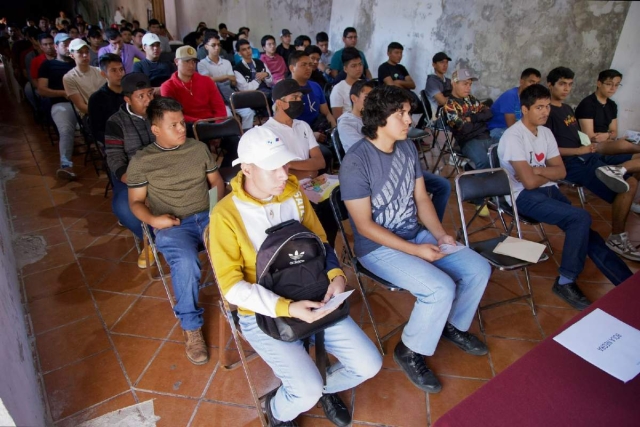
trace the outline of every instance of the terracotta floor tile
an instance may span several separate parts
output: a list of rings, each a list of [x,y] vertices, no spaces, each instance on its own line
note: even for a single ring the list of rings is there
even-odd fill
[[[505,300],[519,296],[525,293],[523,286],[520,285],[516,272],[512,272],[493,270],[489,282],[486,288],[481,301],[481,305],[486,305],[491,303]]]
[[[50,198],[49,191],[44,185],[38,185],[38,186],[9,190],[6,191],[8,201],[10,205],[17,202],[26,201],[31,201],[35,199],[44,199],[48,200]],[[40,178],[38,181],[42,182]]]
[[[546,277],[531,276],[531,283],[535,304],[537,306],[545,306],[563,308],[572,308],[565,301],[553,293],[552,289],[555,279]]]
[[[218,368],[210,385],[205,396],[206,399],[222,402],[227,402],[246,405],[252,405],[253,401],[247,380],[242,366],[238,365],[237,369],[229,370]],[[259,396],[263,396],[280,385],[280,381],[273,373],[270,367],[260,358],[258,356],[249,362],[250,371],[252,380]]]
[[[42,298],[58,294],[74,289],[85,286],[84,278],[77,264],[74,263],[58,267],[29,275],[23,277],[26,294],[29,302]]]
[[[111,345],[103,328],[102,324],[97,316],[93,316],[88,318],[39,335],[36,339],[36,343],[42,369],[45,373],[110,348]]]
[[[482,312],[482,316],[485,333],[489,335],[501,337],[530,339],[537,340],[542,339],[542,334],[528,304],[511,303],[486,310]]]
[[[106,351],[59,370],[43,375],[52,415],[54,421],[66,417],[128,390],[128,386],[113,351]]]
[[[76,231],[86,231],[93,235],[100,236],[110,230],[117,222],[117,218],[112,213],[90,212],[89,213],[71,226],[70,229]],[[64,211],[68,212],[72,210],[65,209]],[[85,211],[76,211],[80,213]],[[57,211],[61,211],[59,207]]]
[[[90,287],[94,289],[134,294],[138,295],[144,291],[150,281],[145,270],[139,269],[136,264],[118,263],[114,269],[107,273],[103,280],[93,283],[89,283]]]
[[[317,416],[301,415],[296,420],[297,425],[301,427],[329,427],[336,426],[332,422],[325,418]]]
[[[430,408],[430,420],[432,424],[441,416],[469,395],[486,383],[486,381],[455,378],[441,376],[439,378],[443,387],[441,392],[437,394],[432,394],[428,395]]]
[[[155,415],[161,418],[156,424],[157,427],[170,427],[187,426],[196,406],[198,400],[163,395],[159,394],[136,391],[136,394],[141,403],[152,399],[154,403],[154,411]],[[208,420],[210,425],[212,420]]]
[[[59,224],[58,226],[53,227],[37,231],[37,232],[28,233],[29,235],[38,236],[42,236],[45,241],[47,246],[53,246],[58,245],[62,243],[67,243],[67,238],[66,234],[63,229]]]
[[[547,337],[555,332],[563,325],[579,313],[577,310],[570,308],[540,307],[537,310],[538,321]]]
[[[99,259],[90,258],[78,257],[78,261],[86,279],[88,284],[91,285],[99,281],[110,271],[118,264],[110,261]]]
[[[231,332],[229,327],[227,326],[226,319],[221,318],[221,312],[219,307],[211,305],[202,305],[205,311],[203,315],[204,319],[204,323],[202,328],[205,341],[209,347],[217,347],[219,343],[219,333],[220,321],[225,322],[225,337],[231,337]],[[173,331],[170,339],[181,342],[184,340],[183,330],[179,327]]]
[[[131,307],[116,325],[111,328],[112,332],[136,335],[145,337],[162,339],[166,337],[171,329],[177,321],[172,311],[168,301],[153,298],[141,297]]]
[[[117,261],[124,257],[129,251],[134,250],[135,252],[135,243],[132,235],[128,236],[116,236],[106,235],[100,237],[83,249],[81,254],[82,256],[107,259]]]
[[[167,299],[167,293],[163,284],[161,280],[156,280],[151,282],[151,284],[147,287],[143,293],[144,296],[146,296],[158,298]],[[170,278],[167,278],[169,289],[169,291],[173,294],[172,288],[171,287]]]
[[[497,375],[525,354],[536,346],[538,342],[519,340],[500,339],[500,338],[487,337],[487,344],[490,349],[491,358],[496,374]]]
[[[87,212],[82,211],[65,209],[60,208],[56,208],[49,216],[59,216],[64,228],[68,230],[81,219],[87,215]],[[80,231],[87,231],[86,229],[82,230]]]
[[[52,194],[55,205],[59,208],[88,211],[92,211],[105,202],[105,199],[102,194],[98,194],[94,195],[81,193],[60,191],[54,191]]]
[[[39,198],[28,200],[23,200],[11,203],[10,206],[11,215],[16,216],[31,216],[38,215],[42,212],[47,212],[53,210],[53,205],[50,199],[47,197],[45,198]]]
[[[375,290],[367,295],[368,300],[376,323],[380,323],[397,324],[406,321],[409,317],[415,303],[415,297],[408,292],[394,292],[388,291],[377,286]],[[366,313],[363,317],[363,322],[371,322]]]
[[[604,275],[595,265],[591,259],[587,258],[585,265],[583,270],[578,278],[578,283],[582,283],[583,280],[591,282],[610,283],[608,279]]]
[[[111,336],[119,356],[123,364],[131,382],[135,386],[138,378],[152,358],[155,354],[158,348],[162,342],[158,340],[154,340],[141,338],[118,335]]]
[[[20,234],[33,233],[39,230],[46,229],[60,225],[60,220],[58,216],[44,217],[36,215],[32,216],[21,216],[11,215],[13,228],[16,234]]]
[[[32,302],[28,304],[34,331],[37,334],[80,319],[95,314],[95,309],[87,288],[79,288],[70,291],[40,299]]]
[[[528,267],[530,274],[538,276],[550,277],[554,278],[558,276],[558,265],[555,260],[554,257],[559,255],[555,255],[550,257],[547,261],[537,263]]]
[[[115,323],[132,304],[136,299],[137,297],[133,295],[123,294],[119,294],[94,290],[92,291],[93,295],[96,300],[100,313],[108,328],[111,328]]]
[[[359,421],[389,425],[406,426],[423,426],[427,425],[426,393],[414,387],[402,371],[395,371],[383,369],[376,376],[357,387],[355,399],[355,409],[352,417],[354,421]]]
[[[143,375],[137,386],[140,389],[161,392],[190,397],[200,397],[217,363],[217,352],[212,352],[209,362],[203,365],[197,366],[193,364],[186,358],[184,345],[170,342],[166,342],[148,369]]]
[[[39,174],[35,175],[30,175],[22,174],[17,177],[10,180],[5,181],[5,188],[7,195],[18,195],[22,192],[33,188],[46,189],[44,180]]]
[[[92,420],[108,413],[136,404],[133,394],[130,390],[124,393],[94,406],[89,409],[85,410],[56,423],[56,427],[75,427],[86,421]]]
[[[595,301],[601,297],[614,288],[614,286],[610,283],[598,283],[582,282],[578,284],[580,288],[583,292],[591,301]]]
[[[486,379],[491,379],[493,376],[489,362],[488,356],[476,356],[465,353],[452,343],[441,339],[433,356],[427,358],[427,365],[438,375],[451,375],[463,377]]]
[[[211,420],[215,420],[216,424],[222,426],[231,426],[256,427],[261,425],[255,408],[246,408],[206,402],[202,402],[191,425],[194,426],[204,426],[210,424]]]
[[[46,255],[40,260],[30,264],[25,265],[22,269],[22,275],[28,275],[57,267],[70,264],[75,262],[75,256],[70,246],[67,242],[66,242],[53,246],[46,247]]]
[[[66,232],[73,248],[76,253],[80,254],[82,251],[84,249],[90,245],[99,238],[86,232],[80,232],[68,230]]]

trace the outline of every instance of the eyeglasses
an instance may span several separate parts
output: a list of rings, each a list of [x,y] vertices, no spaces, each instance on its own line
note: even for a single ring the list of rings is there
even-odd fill
[[[356,39],[359,37],[356,35],[350,35],[352,36],[348,36],[345,38],[350,39]]]
[[[621,83],[615,84],[612,82],[607,82],[602,84],[608,87],[612,87],[617,89],[618,88],[624,86]]]
[[[212,44],[208,44],[207,46],[212,47],[218,47],[222,44],[218,43],[210,43]]]

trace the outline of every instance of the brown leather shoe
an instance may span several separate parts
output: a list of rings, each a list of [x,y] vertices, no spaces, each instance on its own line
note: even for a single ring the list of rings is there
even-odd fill
[[[196,365],[201,365],[207,363],[209,359],[208,350],[202,334],[201,328],[190,331],[183,331],[186,339],[186,355],[190,362]]]

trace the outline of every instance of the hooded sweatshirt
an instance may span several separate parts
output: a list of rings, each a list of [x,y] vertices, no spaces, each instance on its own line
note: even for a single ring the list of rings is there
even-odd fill
[[[227,301],[239,307],[240,314],[250,315],[255,312],[272,317],[289,317],[289,306],[291,300],[281,297],[257,283],[256,270],[257,252],[267,236],[265,230],[273,226],[292,219],[299,221],[306,227],[322,239],[327,253],[325,267],[329,280],[344,274],[334,251],[328,244],[324,230],[304,193],[300,190],[295,176],[290,175],[283,192],[267,201],[255,199],[243,189],[244,177],[242,170],[231,182],[232,192],[221,200],[211,213],[209,231],[209,251],[218,283]]]

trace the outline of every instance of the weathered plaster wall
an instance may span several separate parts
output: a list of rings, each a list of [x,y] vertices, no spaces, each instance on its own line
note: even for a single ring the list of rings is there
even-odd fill
[[[108,0],[104,1],[98,0],[78,0],[78,11],[82,14],[87,22],[93,23],[97,23],[100,18],[104,19],[107,25],[114,23],[114,16],[117,7],[124,6],[123,16],[129,21],[138,20],[143,28],[147,28],[147,0]]]

